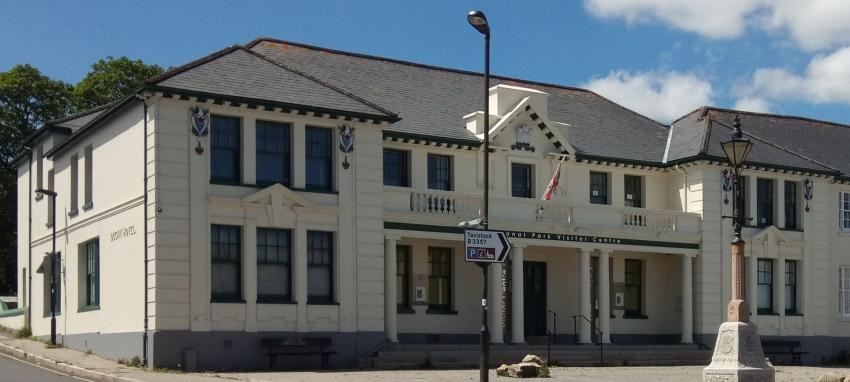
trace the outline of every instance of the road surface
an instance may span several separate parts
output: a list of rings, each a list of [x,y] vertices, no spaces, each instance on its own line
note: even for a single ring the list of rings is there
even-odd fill
[[[30,364],[8,356],[0,354],[0,382],[80,382],[89,380],[78,378],[52,371],[36,365]]]

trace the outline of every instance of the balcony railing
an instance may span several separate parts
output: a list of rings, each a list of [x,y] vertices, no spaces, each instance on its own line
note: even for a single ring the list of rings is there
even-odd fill
[[[490,217],[505,222],[534,223],[591,227],[617,228],[662,233],[671,232],[698,233],[700,229],[700,218],[697,214],[663,210],[603,205],[569,203],[562,201],[547,201],[536,199],[516,198],[499,195],[493,195],[490,202]],[[385,187],[385,212],[397,214],[430,217],[450,217],[457,222],[478,218],[481,206],[481,194],[431,190],[414,190],[405,188]]]

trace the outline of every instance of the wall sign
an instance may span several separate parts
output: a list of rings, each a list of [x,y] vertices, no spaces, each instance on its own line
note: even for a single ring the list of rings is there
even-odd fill
[[[535,148],[531,144],[531,128],[527,125],[523,124],[516,128],[516,140],[514,145],[510,145],[512,150],[523,150],[533,152],[535,152]]]
[[[813,196],[813,181],[810,179],[805,179],[803,183],[804,183],[804,199],[806,200],[806,204],[805,211],[808,212],[810,211],[809,205],[809,201],[812,200]]]
[[[127,237],[132,236],[136,234],[135,225],[129,225],[131,226],[124,227],[110,233],[110,241],[113,242],[121,239]]]
[[[190,109],[191,114],[190,119],[190,126],[192,134],[198,138],[197,145],[195,148],[195,152],[200,156],[204,151],[204,150],[201,144],[201,138],[209,134],[210,122],[210,113],[208,109],[199,107],[194,107]]]

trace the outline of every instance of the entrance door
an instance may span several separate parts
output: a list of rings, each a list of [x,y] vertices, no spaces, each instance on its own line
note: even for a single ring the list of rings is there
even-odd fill
[[[525,336],[545,336],[547,328],[546,266],[546,262],[538,262],[526,261],[523,263],[524,281],[524,310]]]

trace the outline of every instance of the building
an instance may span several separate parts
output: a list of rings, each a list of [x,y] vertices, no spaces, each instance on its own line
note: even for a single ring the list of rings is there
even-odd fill
[[[507,306],[511,324],[503,331],[499,314],[490,315],[493,342],[522,342],[545,334],[555,323],[564,341],[646,344],[699,342],[711,347],[731,293],[730,268],[731,207],[723,187],[726,164],[719,142],[727,138],[737,114],[746,134],[756,142],[745,171],[746,209],[753,219],[746,229],[748,298],[761,335],[800,338],[813,363],[849,348],[850,326],[850,126],[808,119],[702,107],[666,127],[587,90],[496,76],[489,94],[491,126],[484,127],[480,74],[261,38],[246,45],[227,48],[152,79],[135,94],[109,105],[51,122],[27,140],[28,153],[19,160],[19,299],[35,336],[49,334],[49,271],[42,261],[50,250],[52,225],[56,225],[61,255],[58,328],[61,343],[113,358],[141,357],[156,367],[195,363],[206,369],[250,368],[265,364],[259,339],[273,336],[330,335],[341,366],[389,341],[459,343],[478,341],[482,276],[479,267],[464,261],[461,221],[477,218],[483,186],[482,129],[491,130],[491,228],[508,232],[513,246],[509,266],[491,266],[490,306]],[[551,201],[539,199],[558,165],[560,186]],[[604,334],[598,337],[586,322],[573,334],[573,316],[587,316]],[[57,191],[55,222],[51,219],[53,200],[33,194],[38,187]],[[513,288],[506,302],[499,293],[503,269]],[[191,121],[209,111],[209,128]]]

